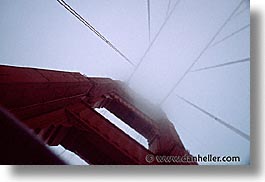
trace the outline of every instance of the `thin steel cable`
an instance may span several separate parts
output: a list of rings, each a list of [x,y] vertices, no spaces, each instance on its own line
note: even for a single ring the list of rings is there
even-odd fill
[[[149,41],[149,45],[151,41],[151,27],[150,14],[150,0],[147,0],[147,6],[148,20],[148,29]]]
[[[141,65],[145,57],[150,50],[154,43],[157,39],[164,27],[173,13],[177,6],[180,2],[182,0],[178,0],[174,5],[174,6],[167,17],[166,18],[160,28],[146,50],[140,60],[135,67],[133,71],[129,77],[127,81],[127,84],[129,84],[132,79],[134,75]]]
[[[249,25],[251,24],[248,24],[244,26],[235,31],[230,34],[226,36],[220,40],[214,43],[209,47],[212,48],[228,39],[232,37],[241,32],[251,26]]]
[[[243,12],[249,8],[249,6],[247,4],[246,7],[234,15],[234,18],[242,14],[243,13],[245,13]]]
[[[57,2],[61,5],[73,15],[86,26],[100,38],[107,44],[115,51],[127,61],[130,65],[135,66],[133,62],[126,56],[117,48],[108,40],[98,31],[88,22],[80,15],[68,4],[65,1],[61,0],[57,0]]]
[[[228,23],[232,18],[236,12],[240,7],[244,0],[241,0],[240,2],[232,12],[228,18],[225,21],[219,28],[212,38],[210,40],[203,49],[200,53],[195,59],[192,63],[186,70],[184,73],[176,83],[171,89],[168,93],[161,101],[159,104],[161,106],[173,92],[175,89],[182,81],[189,72],[193,67],[200,59],[202,56],[208,49],[212,43],[223,29]],[[137,69],[137,66],[136,67]]]
[[[166,18],[168,16],[171,4],[171,0],[168,0],[168,4],[166,14]]]
[[[250,136],[245,133],[237,128],[231,125],[225,121],[217,117],[203,109],[198,106],[194,104],[182,97],[177,95],[178,98],[192,106],[205,114],[212,118],[220,124],[224,126],[232,131],[243,138],[249,141],[250,141]]]
[[[245,62],[249,62],[250,60],[250,58],[244,58],[246,59],[242,59],[234,61],[224,63],[216,65],[205,67],[196,69],[191,71],[192,72],[196,72],[206,70],[220,67],[227,66],[231,65]]]

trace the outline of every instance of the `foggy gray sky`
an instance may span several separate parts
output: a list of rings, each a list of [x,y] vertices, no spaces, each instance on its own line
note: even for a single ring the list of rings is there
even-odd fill
[[[3,0],[0,3],[0,63],[3,64],[63,70],[78,71],[88,76],[107,77],[124,81],[128,79],[134,68],[61,6],[56,0],[27,0],[23,1]],[[241,164],[249,163],[250,149],[250,142],[241,137],[198,110],[179,99],[176,95],[183,97],[246,133],[250,135],[250,62],[243,62],[226,66],[189,73],[162,105],[163,109],[174,124],[186,148],[193,154],[235,155],[241,157]],[[134,90],[157,105],[167,94],[201,52],[210,40],[236,7],[241,0],[181,0],[130,82],[129,86]],[[146,0],[66,0],[70,5],[137,65],[149,45],[148,36],[147,4]],[[193,70],[250,57],[250,31],[249,27],[208,49],[194,66]],[[245,1],[237,11],[236,15],[232,18],[216,38],[212,45],[227,36],[250,23],[249,1]],[[151,41],[166,18],[169,0],[150,0],[151,16]],[[171,0],[170,11],[177,0]]]

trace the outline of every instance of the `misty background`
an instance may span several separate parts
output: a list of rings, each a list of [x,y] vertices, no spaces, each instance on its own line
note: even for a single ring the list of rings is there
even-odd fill
[[[0,0],[0,64],[60,70],[76,71],[91,77],[105,77],[124,81],[135,91],[153,103],[159,105],[166,113],[170,121],[174,123],[176,129],[186,148],[194,155],[205,155],[209,154],[220,155],[241,156],[240,164],[250,164],[250,141],[244,138],[186,102],[179,97],[181,97],[205,110],[223,121],[249,135],[250,135],[250,59],[250,24],[249,0],[245,0],[237,10],[240,0],[150,0],[150,41],[149,37],[147,0],[64,0],[70,5],[136,65],[142,60],[141,65],[136,69],[73,16],[55,0],[26,0],[22,1],[8,0]],[[210,42],[235,9],[236,11],[231,18],[212,42]],[[209,67],[244,59],[247,61],[210,68]],[[178,85],[174,87],[194,62],[197,61]],[[77,159],[66,157],[67,161],[77,163]],[[56,148],[57,152],[61,153],[65,150]],[[149,51],[144,55],[149,46]]]

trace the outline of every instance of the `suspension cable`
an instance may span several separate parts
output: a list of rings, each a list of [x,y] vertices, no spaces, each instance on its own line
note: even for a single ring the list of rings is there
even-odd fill
[[[144,59],[147,54],[150,50],[156,40],[160,34],[166,24],[173,13],[177,6],[180,2],[182,0],[178,0],[174,5],[174,6],[164,21],[159,30],[151,42],[146,50],[138,63],[135,67],[133,71],[129,77],[127,81],[128,85],[129,84],[137,70],[138,70]]]
[[[196,105],[182,97],[177,95],[178,98],[190,105],[207,115],[212,118],[219,123],[232,131],[238,135],[249,141],[250,140],[250,136],[245,133],[237,128],[231,125],[225,121],[217,117],[205,110]]]
[[[193,67],[200,59],[202,56],[209,48],[212,43],[220,33],[223,29],[230,21],[234,15],[240,7],[241,5],[245,0],[241,0],[239,4],[237,6],[232,12],[229,17],[225,20],[226,21],[222,24],[214,35],[206,45],[200,53],[195,59],[192,63],[186,70],[184,73],[174,85],[168,93],[161,101],[159,104],[161,106],[173,92],[175,89],[182,81]],[[137,66],[136,67],[137,69]]]
[[[190,72],[194,72],[206,70],[220,67],[227,66],[231,65],[245,62],[249,62],[250,61],[250,57],[247,58],[234,61],[228,62],[221,64],[211,66],[200,68],[190,71]]]
[[[148,20],[148,31],[149,39],[149,43],[150,45],[151,37],[151,28],[150,15],[150,0],[147,0],[147,6]]]
[[[247,28],[251,26],[250,25],[251,24],[246,25],[242,27],[237,30],[226,36],[220,40],[214,43],[210,46],[210,48],[214,47],[219,44],[228,39],[234,36]]]
[[[87,27],[93,32],[101,39],[107,44],[115,51],[127,61],[130,65],[135,66],[133,62],[127,57],[117,48],[108,40],[98,31],[87,21],[79,14],[68,4],[63,0],[57,0],[57,2],[61,5],[73,15]]]
[[[166,13],[166,18],[168,16],[171,4],[171,0],[168,0],[167,10]]]

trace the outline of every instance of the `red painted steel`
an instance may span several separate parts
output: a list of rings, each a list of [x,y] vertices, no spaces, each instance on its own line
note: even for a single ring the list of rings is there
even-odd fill
[[[160,164],[155,161],[150,163],[145,159],[148,154],[159,155],[190,156],[181,141],[173,125],[167,118],[163,111],[137,95],[120,81],[116,81],[106,78],[92,78],[84,76],[79,73],[57,71],[32,68],[27,68],[8,66],[0,66],[0,105],[11,112],[29,128],[34,130],[37,135],[41,137],[43,141],[50,145],[61,145],[72,151],[91,164]],[[94,108],[104,107],[142,135],[148,140],[149,149],[145,148],[94,110]],[[176,164],[195,164],[197,163],[181,162]]]

